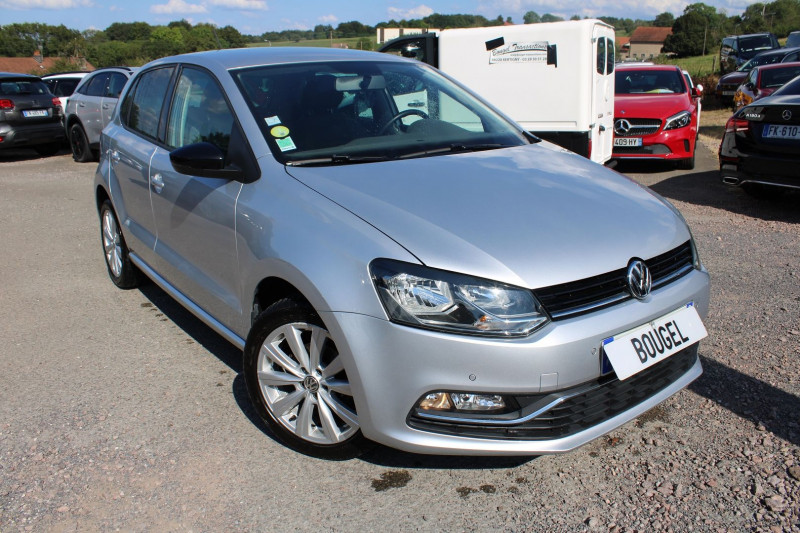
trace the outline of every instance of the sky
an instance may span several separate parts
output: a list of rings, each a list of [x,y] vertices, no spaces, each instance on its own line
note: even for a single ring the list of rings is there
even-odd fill
[[[104,29],[114,22],[130,22],[143,21],[153,25],[165,24],[171,21],[185,19],[193,24],[211,23],[221,27],[230,25],[244,34],[259,35],[267,31],[279,31],[287,29],[312,29],[319,24],[336,26],[340,23],[355,20],[370,26],[383,21],[421,18],[433,13],[482,15],[489,19],[512,17],[513,22],[522,23],[525,12],[550,13],[567,18],[577,14],[581,17],[610,16],[648,20],[663,12],[670,12],[678,17],[690,2],[685,0],[535,0],[391,0],[384,2],[367,0],[175,0],[0,0],[0,25],[19,22],[37,22],[55,25],[63,24],[68,28],[77,30]],[[729,16],[739,14],[754,0],[703,0],[705,4],[724,10]]]

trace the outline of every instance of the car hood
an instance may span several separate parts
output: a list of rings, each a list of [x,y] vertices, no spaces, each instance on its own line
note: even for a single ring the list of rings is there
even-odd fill
[[[688,230],[677,213],[649,190],[607,168],[570,153],[564,153],[536,145],[467,154],[457,154],[408,160],[332,167],[287,167],[288,174],[350,211],[394,240],[428,266],[465,273],[530,288],[547,286],[583,278],[625,267],[632,257],[651,258],[689,240]]]
[[[718,82],[718,86],[729,85],[736,85],[737,87],[746,79],[750,72],[744,72],[736,71],[727,74],[721,77]]]
[[[679,112],[690,109],[691,105],[690,101],[687,95],[683,94],[662,94],[660,95],[617,95],[615,98],[615,117],[620,118],[628,117],[633,118],[648,118],[665,119]]]

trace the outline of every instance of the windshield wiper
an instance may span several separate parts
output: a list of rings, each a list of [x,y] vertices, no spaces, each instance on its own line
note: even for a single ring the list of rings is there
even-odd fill
[[[337,164],[353,164],[375,162],[388,160],[390,158],[384,155],[372,156],[355,156],[336,154],[334,154],[328,157],[316,158],[303,160],[289,161],[285,164],[289,166],[315,166]]]
[[[453,143],[448,146],[436,148],[428,150],[410,153],[399,156],[398,159],[405,159],[435,155],[445,153],[473,152],[497,149],[512,146],[497,143],[485,144],[469,144]]]

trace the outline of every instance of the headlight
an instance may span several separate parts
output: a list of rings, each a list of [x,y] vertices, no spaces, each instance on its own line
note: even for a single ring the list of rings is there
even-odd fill
[[[370,264],[371,274],[378,293],[387,312],[392,321],[412,326],[466,334],[501,337],[515,337],[526,336],[547,323],[549,319],[530,290],[512,286],[492,281],[387,259],[377,259]]]
[[[688,111],[683,111],[673,116],[668,118],[665,125],[664,130],[676,129],[684,127],[689,125],[691,121],[691,113]]]

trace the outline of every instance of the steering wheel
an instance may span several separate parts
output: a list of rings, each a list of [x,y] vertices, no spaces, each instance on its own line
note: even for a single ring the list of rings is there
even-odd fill
[[[383,135],[390,126],[397,121],[405,117],[412,115],[417,115],[425,119],[429,118],[428,114],[421,110],[412,108],[402,111],[395,115],[379,129],[377,135]]]

